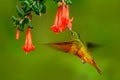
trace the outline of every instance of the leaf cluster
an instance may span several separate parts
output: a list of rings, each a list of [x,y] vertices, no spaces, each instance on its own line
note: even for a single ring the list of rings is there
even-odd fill
[[[42,12],[43,14],[46,13],[46,5],[45,4],[46,0],[19,0],[20,2],[21,7],[20,9],[17,5],[16,7],[17,15],[20,17],[18,18],[14,16],[12,16],[13,23],[15,24],[20,31],[23,31],[24,29],[25,24],[31,28],[33,28],[31,21],[32,17],[31,12],[33,12],[38,15],[40,15]]]

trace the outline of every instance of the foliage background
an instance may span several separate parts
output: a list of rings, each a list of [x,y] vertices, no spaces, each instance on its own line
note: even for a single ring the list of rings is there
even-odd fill
[[[120,0],[72,0],[73,3],[70,7],[70,15],[74,17],[73,26],[73,30],[74,30],[80,33],[82,39],[87,42],[91,42],[95,43],[100,44],[103,46],[92,51],[91,52],[102,71],[102,75],[99,75],[96,71],[91,65],[85,64],[83,65],[78,57],[72,55],[66,54],[60,51],[55,50],[44,45],[42,45],[43,43],[52,42],[56,42],[60,41],[69,40],[70,38],[70,32],[66,31],[57,35],[52,32],[49,28],[53,24],[55,15],[56,13],[57,5],[51,0],[47,0],[47,11],[46,15],[38,16],[33,13],[33,20],[32,22],[34,26],[34,28],[32,31],[33,44],[36,46],[36,50],[32,52],[30,52],[28,56],[26,56],[24,51],[20,48],[24,45],[25,35],[26,29],[25,31],[21,33],[20,39],[17,42],[15,39],[15,29],[12,23],[11,16],[16,15],[16,11],[15,7],[17,3],[18,5],[18,0],[1,0],[0,3],[0,80],[119,80],[120,68],[119,60],[120,56]]]

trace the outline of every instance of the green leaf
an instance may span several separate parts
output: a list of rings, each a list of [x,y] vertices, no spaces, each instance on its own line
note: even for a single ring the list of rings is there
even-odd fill
[[[33,29],[33,26],[31,22],[28,22],[27,25],[28,26],[32,29]]]
[[[16,10],[19,17],[24,17],[24,15],[21,10],[20,10],[18,6],[16,6]]]
[[[36,13],[38,16],[40,12],[38,7],[37,4],[34,4],[32,7],[32,11]]]
[[[28,18],[24,18],[23,23],[26,24],[30,21],[29,20]]]
[[[33,4],[34,0],[27,0],[31,6]]]
[[[21,1],[21,5],[23,10],[25,13],[30,11],[31,9],[31,4],[26,0],[25,1]]]
[[[20,31],[24,31],[24,24],[22,24],[24,23],[20,24],[18,28],[19,28]]]
[[[72,4],[72,1],[70,0],[65,0],[65,3],[68,4]]]
[[[19,20],[14,16],[12,16],[13,23],[16,25],[20,24],[19,23]]]
[[[41,13],[44,13],[42,14],[46,13],[46,7],[45,4],[41,10]]]
[[[31,28],[33,28],[31,21],[27,18],[26,17],[23,21],[23,23],[30,27]]]
[[[24,27],[26,23],[25,20],[25,19],[20,23],[18,29],[19,27],[20,31],[24,31]]]
[[[44,4],[46,1],[47,0],[37,0],[42,4]]]

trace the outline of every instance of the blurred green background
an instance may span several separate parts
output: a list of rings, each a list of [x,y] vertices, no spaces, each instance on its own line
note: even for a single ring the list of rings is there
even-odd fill
[[[24,51],[22,49],[23,44],[24,46],[25,35],[26,29],[25,31],[21,33],[20,39],[17,42],[15,39],[15,28],[13,24],[12,23],[11,16],[16,15],[16,5],[19,4],[18,0],[1,0],[0,3],[0,80],[120,80],[120,47],[120,0],[72,0],[73,4],[71,5],[70,6],[70,17],[74,16],[73,26],[73,30],[74,30],[80,33],[82,39],[86,42],[91,42],[102,45],[103,46],[92,51],[91,52],[95,59],[98,65],[102,71],[102,75],[99,75],[96,71],[91,65],[87,64],[82,64],[80,59],[77,57],[73,55],[66,54],[60,51],[55,50],[44,45],[42,45],[43,43],[52,42],[58,42],[68,40],[71,38],[70,33],[67,31],[61,33],[57,35],[50,30],[50,26],[53,25],[56,12],[57,6],[52,0],[47,0],[46,4],[47,6],[47,11],[46,15],[38,16],[33,13],[33,18],[32,22],[34,26],[34,30],[31,30],[32,33],[33,43],[36,47],[35,51],[31,52],[26,56]]]

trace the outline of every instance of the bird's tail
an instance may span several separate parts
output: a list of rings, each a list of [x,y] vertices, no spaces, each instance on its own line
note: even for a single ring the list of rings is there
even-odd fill
[[[96,69],[99,74],[102,74],[101,70],[99,68],[95,62],[94,60],[92,65],[96,68]]]

